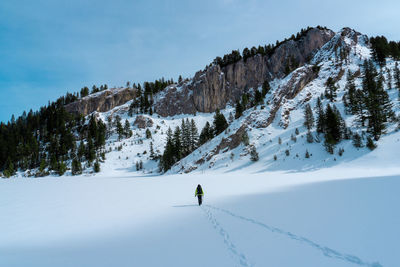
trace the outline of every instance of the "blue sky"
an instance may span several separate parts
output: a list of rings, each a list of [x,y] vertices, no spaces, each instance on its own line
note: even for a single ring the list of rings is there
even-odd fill
[[[103,0],[71,0],[67,1],[47,0],[1,0],[0,5],[0,121],[8,121],[13,113],[18,117],[24,110],[37,109],[67,92],[79,91],[81,87],[104,84],[111,86],[125,85],[126,81],[141,82],[162,77],[175,79],[181,74],[185,77],[192,76],[197,70],[201,69],[219,55],[248,46],[271,43],[289,36],[308,26],[322,25],[336,31],[343,27],[348,26],[368,35],[384,35],[393,40],[400,40],[400,18],[398,14],[400,3],[394,0],[328,1],[304,0],[300,1],[222,0],[183,1]]]

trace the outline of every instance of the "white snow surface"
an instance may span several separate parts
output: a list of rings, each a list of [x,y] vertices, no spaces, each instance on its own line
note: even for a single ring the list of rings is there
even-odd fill
[[[245,170],[230,172],[211,171],[205,174],[178,174],[162,176],[136,176],[127,170],[118,174],[105,172],[93,177],[72,177],[29,179],[13,178],[0,180],[0,237],[0,266],[212,266],[398,266],[397,243],[400,237],[398,205],[400,198],[400,167],[393,165],[399,148],[399,134],[394,134],[375,151],[354,161],[315,171],[251,173]],[[193,191],[199,182],[205,191],[204,205],[198,207]],[[396,146],[391,145],[397,140]]]

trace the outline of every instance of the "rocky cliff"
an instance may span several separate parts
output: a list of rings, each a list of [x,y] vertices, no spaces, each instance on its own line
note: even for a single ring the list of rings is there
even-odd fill
[[[105,112],[110,110],[116,107],[124,104],[133,98],[135,94],[134,90],[130,88],[114,88],[110,89],[90,95],[70,104],[66,105],[65,108],[68,112],[75,114],[81,114],[85,116],[95,111],[100,112]]]
[[[164,97],[157,101],[156,106],[157,113],[163,116],[171,116],[182,113],[192,113],[196,111],[203,112],[213,112],[217,109],[222,109],[229,103],[234,103],[245,92],[252,88],[256,88],[262,85],[265,80],[271,80],[284,77],[289,60],[295,60],[299,67],[310,61],[317,51],[333,38],[334,32],[330,30],[316,28],[312,28],[305,33],[301,38],[289,40],[282,43],[276,47],[271,55],[264,55],[258,54],[246,60],[242,59],[235,63],[222,68],[218,65],[213,64],[205,69],[196,73],[192,80],[181,85],[179,91],[173,86],[167,89],[175,91],[173,94],[167,92]],[[179,109],[172,107],[179,106]]]

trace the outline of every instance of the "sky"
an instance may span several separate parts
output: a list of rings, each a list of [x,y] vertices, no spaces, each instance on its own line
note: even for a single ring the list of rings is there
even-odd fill
[[[163,77],[177,79],[179,75],[190,77],[208,64],[217,56],[222,56],[234,49],[262,45],[282,40],[308,26],[326,26],[335,31],[347,26],[370,36],[383,35],[392,40],[400,41],[400,17],[397,13],[400,9],[400,0],[328,1],[306,0],[298,1],[288,0],[272,1],[250,0],[175,0],[112,0],[71,0],[67,1],[51,0],[0,0],[0,121],[7,122],[13,113],[17,118],[24,111],[35,110],[67,92],[76,92],[85,86],[106,84],[110,87],[125,85],[127,81],[138,83]]]

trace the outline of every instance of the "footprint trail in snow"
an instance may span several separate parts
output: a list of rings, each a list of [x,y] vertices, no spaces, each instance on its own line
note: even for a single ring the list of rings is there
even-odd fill
[[[370,263],[362,260],[358,257],[353,255],[342,253],[328,247],[319,244],[310,240],[310,239],[300,236],[294,234],[266,224],[257,221],[253,219],[238,215],[228,210],[216,207],[209,205],[204,205],[209,208],[229,215],[235,218],[257,225],[271,232],[280,234],[285,236],[291,239],[301,242],[321,251],[324,256],[338,259],[362,266],[373,267],[384,267],[378,262]],[[209,210],[202,208],[207,212],[211,214]],[[247,265],[241,265],[244,266],[249,266]],[[216,226],[221,228],[223,230],[220,226]],[[229,242],[229,235],[228,240]]]
[[[207,218],[213,226],[214,228],[222,237],[226,246],[233,257],[233,258],[239,262],[240,266],[249,267],[254,265],[250,263],[244,254],[238,250],[234,243],[232,242],[228,233],[219,223],[213,215],[210,209],[209,209],[202,207],[203,210],[206,214]]]

